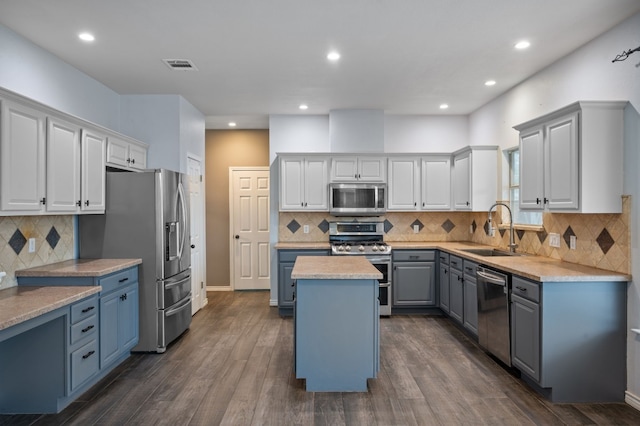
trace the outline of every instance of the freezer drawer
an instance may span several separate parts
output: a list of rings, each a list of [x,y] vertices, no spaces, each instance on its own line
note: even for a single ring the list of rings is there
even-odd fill
[[[185,271],[167,279],[158,281],[158,309],[166,309],[185,299],[185,297],[191,293],[191,278],[190,269]]]
[[[166,346],[174,340],[189,328],[192,319],[191,312],[192,306],[190,292],[184,299],[164,310],[158,310],[159,334],[159,342],[160,350],[157,352],[164,352]]]

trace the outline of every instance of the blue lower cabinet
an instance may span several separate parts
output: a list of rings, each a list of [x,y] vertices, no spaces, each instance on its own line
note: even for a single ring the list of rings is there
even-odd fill
[[[123,356],[128,354],[130,350],[138,342],[138,290],[137,285],[131,284],[124,287],[115,289],[100,298],[100,328],[101,332],[100,341],[100,364],[101,368],[105,368]]]

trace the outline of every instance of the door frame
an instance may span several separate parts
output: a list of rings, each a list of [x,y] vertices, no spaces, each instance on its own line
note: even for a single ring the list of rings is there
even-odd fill
[[[200,290],[205,294],[201,294],[201,305],[198,309],[198,311],[203,308],[208,304],[206,280],[206,232],[206,207],[205,166],[204,159],[197,155],[187,151],[187,162],[186,173],[188,177],[189,160],[193,160],[200,163],[200,178],[201,204],[202,228],[200,231],[201,241],[200,256],[200,260],[202,268],[202,278],[205,288]],[[193,271],[192,273],[192,280],[193,278]]]
[[[263,171],[270,172],[270,166],[248,166],[240,167],[230,166],[229,169],[229,243],[229,264],[230,280],[229,287],[231,291],[235,291],[235,265],[234,250],[235,246],[234,241],[234,236],[235,214],[234,207],[233,172],[238,171]],[[271,177],[269,174],[269,180],[271,181]],[[271,187],[271,182],[269,182],[269,186]],[[270,263],[269,267],[271,267]]]

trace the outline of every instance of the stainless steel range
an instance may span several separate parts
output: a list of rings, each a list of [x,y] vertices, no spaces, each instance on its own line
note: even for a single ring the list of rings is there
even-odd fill
[[[384,230],[384,222],[329,222],[329,240],[331,244],[331,255],[364,256],[382,273],[383,277],[380,281],[379,299],[380,303],[380,315],[387,316],[391,315],[391,258],[391,247],[383,242]]]

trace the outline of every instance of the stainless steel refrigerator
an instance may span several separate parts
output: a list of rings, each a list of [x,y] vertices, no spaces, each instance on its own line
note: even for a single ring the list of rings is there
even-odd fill
[[[165,352],[168,345],[190,327],[191,319],[191,274],[190,270],[191,256],[189,219],[188,176],[169,170],[160,169],[141,172],[108,172],[106,184],[106,213],[102,215],[79,215],[79,253],[81,258],[142,258],[139,273],[139,344],[132,349],[137,352]]]

